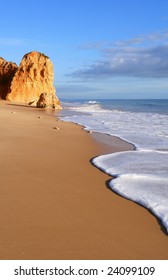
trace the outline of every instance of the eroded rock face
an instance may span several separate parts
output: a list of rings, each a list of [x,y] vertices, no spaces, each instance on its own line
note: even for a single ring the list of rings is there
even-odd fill
[[[7,93],[9,92],[10,88],[11,82],[18,68],[18,67],[15,63],[9,62],[0,57],[0,98],[5,99],[6,99]]]
[[[10,91],[7,96],[8,101],[17,102],[31,104],[36,105],[42,93],[46,93],[52,96],[53,103],[51,107],[57,109],[61,109],[60,103],[58,99],[55,94],[56,92],[54,85],[53,87],[54,76],[53,65],[49,58],[45,55],[39,52],[34,52],[34,51],[24,55],[19,67],[16,72],[11,84]]]

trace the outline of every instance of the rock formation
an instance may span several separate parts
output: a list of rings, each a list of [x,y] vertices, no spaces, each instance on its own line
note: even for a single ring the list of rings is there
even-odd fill
[[[15,73],[18,68],[18,67],[15,63],[9,62],[0,57],[0,98],[5,99],[6,99],[7,93],[9,92],[10,88],[11,82]]]
[[[58,101],[55,95],[51,93],[43,93],[41,94],[36,106],[39,108],[51,108],[55,109],[57,106]]]
[[[38,107],[47,108],[61,109],[60,103],[58,99],[55,94],[56,91],[53,85],[54,78],[53,65],[49,58],[45,55],[39,52],[32,51],[24,56],[13,78],[11,85],[10,90],[7,96],[7,100],[14,102],[27,103],[27,104],[36,105],[38,104]],[[43,95],[43,102],[42,100]]]

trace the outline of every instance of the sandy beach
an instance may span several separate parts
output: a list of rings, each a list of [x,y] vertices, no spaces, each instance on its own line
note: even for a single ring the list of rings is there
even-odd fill
[[[39,109],[11,104],[0,100],[0,129],[1,133],[0,142],[0,259],[13,260],[18,259],[22,260],[27,259],[61,259],[89,259],[168,259],[168,239],[156,218],[144,208],[113,193],[108,187],[108,181],[112,178],[95,168],[91,163],[91,159],[96,156],[105,153],[131,149],[132,146],[116,138],[107,139],[103,145],[100,136],[90,134],[83,130],[81,126],[60,121],[53,116]]]

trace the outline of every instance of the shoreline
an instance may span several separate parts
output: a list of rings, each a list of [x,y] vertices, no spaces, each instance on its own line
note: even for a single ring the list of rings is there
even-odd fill
[[[126,149],[123,142],[119,144],[119,140],[115,139],[112,145],[99,143],[98,135],[89,133],[80,126],[75,124],[57,120],[55,116],[51,115],[40,109],[11,104],[8,106],[6,102],[0,100],[0,115],[1,137],[0,153],[1,159],[0,178],[1,182],[0,191],[0,210],[1,214],[0,235],[0,259],[33,259],[58,259],[62,260],[73,259],[103,259],[168,259],[168,253],[167,237],[161,230],[155,217],[149,214],[147,210],[133,202],[125,199],[106,188],[111,177],[94,167],[90,162],[91,158],[101,154],[120,149]]]
[[[131,150],[136,150],[136,146],[133,144],[117,136],[115,136],[105,133],[98,132],[87,129],[85,129],[85,125],[79,125],[81,124],[70,122],[76,125],[78,125],[82,127],[84,131],[85,131],[90,134],[91,137],[100,145],[102,149],[101,154],[104,153],[106,154],[112,152],[124,151]],[[72,112],[67,109],[68,108],[64,108],[58,113],[58,117],[61,121],[65,121],[64,120],[60,118],[62,118],[66,117],[67,114],[68,116],[72,114],[73,116],[74,112],[72,110]],[[78,114],[80,114],[79,112]],[[87,114],[86,112],[85,114]]]
[[[93,132],[92,131],[91,136],[94,140],[102,145],[103,151],[103,153],[108,154],[111,152],[113,153],[118,152],[133,150],[137,149],[136,148],[133,144],[126,141],[121,138],[107,134],[97,132]]]

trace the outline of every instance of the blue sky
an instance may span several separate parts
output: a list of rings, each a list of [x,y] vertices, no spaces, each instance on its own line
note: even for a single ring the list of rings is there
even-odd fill
[[[49,56],[54,65],[55,75],[55,84],[59,98],[154,98],[168,98],[168,4],[167,0],[31,0],[27,1],[19,0],[10,0],[1,2],[1,12],[0,23],[1,27],[0,38],[0,56],[7,60],[15,62],[19,64],[24,54],[33,50],[42,52]]]

